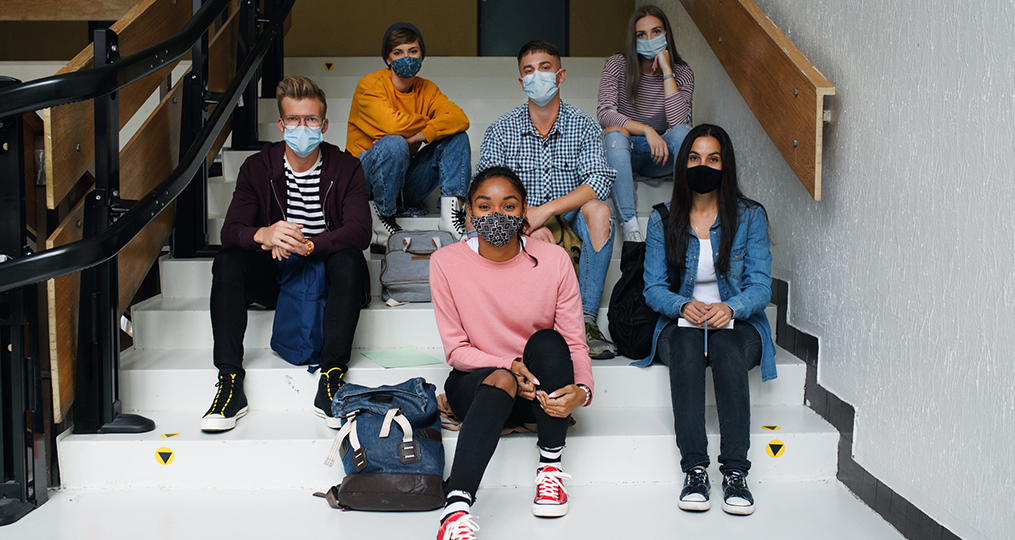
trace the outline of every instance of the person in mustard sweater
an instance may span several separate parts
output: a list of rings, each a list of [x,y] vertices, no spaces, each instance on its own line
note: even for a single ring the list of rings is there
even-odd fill
[[[347,150],[361,160],[375,216],[373,250],[383,253],[388,236],[402,229],[394,219],[398,216],[419,216],[427,213],[424,200],[439,183],[441,192],[441,214],[439,228],[460,237],[465,233],[464,197],[471,171],[471,149],[466,131],[470,124],[463,110],[448,99],[433,82],[417,76],[426,52],[422,34],[410,23],[396,23],[387,29],[382,40],[382,57],[388,67],[363,77],[356,86],[348,122]]]

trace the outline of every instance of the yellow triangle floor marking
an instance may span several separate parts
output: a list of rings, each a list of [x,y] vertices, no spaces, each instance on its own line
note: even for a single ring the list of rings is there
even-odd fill
[[[776,440],[771,440],[766,446],[766,452],[769,457],[776,458],[781,457],[785,451],[785,445],[782,441]]]
[[[168,465],[172,463],[174,459],[174,452],[170,449],[166,447],[161,447],[156,450],[155,455],[156,461],[160,464],[164,465]]]

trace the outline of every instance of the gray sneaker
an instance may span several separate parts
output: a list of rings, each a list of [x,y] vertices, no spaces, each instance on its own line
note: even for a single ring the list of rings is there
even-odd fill
[[[587,342],[589,347],[590,358],[595,359],[609,359],[615,357],[617,353],[616,346],[605,338],[598,326],[592,323],[585,324]]]

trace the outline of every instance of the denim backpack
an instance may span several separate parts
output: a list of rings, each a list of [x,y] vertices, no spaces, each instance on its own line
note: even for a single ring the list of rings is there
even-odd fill
[[[425,511],[439,508],[444,505],[443,477],[445,458],[434,384],[417,377],[396,385],[371,388],[347,383],[337,390],[332,406],[333,416],[342,419],[343,423],[324,464],[333,466],[337,454],[341,457],[346,475],[341,483],[323,494],[334,508],[379,511]]]
[[[285,360],[295,365],[318,364],[323,344],[323,332],[324,310],[327,297],[327,283],[324,261],[318,258],[308,258],[292,253],[288,258],[280,261],[277,280],[280,285],[280,291],[276,307],[270,343],[271,348]]]

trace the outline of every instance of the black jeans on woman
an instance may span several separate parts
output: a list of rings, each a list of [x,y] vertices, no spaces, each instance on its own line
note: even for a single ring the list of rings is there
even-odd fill
[[[271,308],[276,305],[279,293],[277,279],[279,262],[273,259],[269,250],[254,252],[237,246],[218,251],[214,260],[212,271],[213,275],[210,306],[214,344],[213,355],[214,363],[221,373],[245,375],[242,365],[243,353],[243,339],[247,325],[247,307],[252,302]],[[337,366],[346,366],[350,359],[353,337],[364,301],[363,282],[368,271],[362,253],[354,250],[343,250],[325,256],[324,260],[328,282],[328,294],[324,314],[323,344],[320,361],[323,372]]]
[[[508,420],[524,423],[536,423],[538,432],[537,444],[544,448],[556,448],[564,446],[570,417],[560,418],[549,416],[536,400],[527,400],[517,395],[513,398],[505,391],[495,386],[483,384],[484,379],[500,368],[484,368],[471,372],[452,370],[445,384],[445,392],[452,410],[463,422],[459,435],[451,473],[448,483],[448,491],[465,491],[474,498],[485,470],[497,446],[502,429]],[[521,360],[540,383],[539,389],[549,393],[574,383],[574,369],[567,343],[559,333],[551,329],[544,329],[533,334],[527,343]]]
[[[707,468],[710,463],[707,447],[705,415],[705,368],[711,365],[720,427],[720,471],[725,474],[732,470],[749,471],[750,465],[747,455],[750,444],[750,404],[748,371],[760,363],[762,344],[760,336],[756,329],[746,321],[735,321],[733,329],[709,330],[708,335],[708,356],[704,356],[704,329],[678,327],[675,321],[669,323],[661,332],[657,345],[657,357],[669,367],[672,404],[677,445],[681,453],[681,468],[685,473],[698,466]]]

